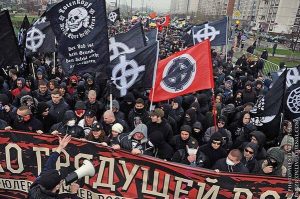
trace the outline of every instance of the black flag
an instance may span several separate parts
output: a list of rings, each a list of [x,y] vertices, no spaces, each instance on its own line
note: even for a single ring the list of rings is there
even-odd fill
[[[146,46],[146,40],[144,34],[143,28],[141,23],[140,22],[136,24],[128,31],[129,32],[119,34],[114,37],[110,38],[109,43],[110,59],[111,61],[118,57],[121,54],[128,53],[132,53],[136,51],[136,50]]]
[[[118,9],[111,11],[108,15],[108,21],[112,24],[113,24],[117,21],[120,20],[120,12],[119,7]]]
[[[50,23],[51,22],[42,22],[40,23],[36,23],[27,31],[26,42],[26,55],[30,55],[37,52],[42,53],[55,52],[55,36],[51,28]]]
[[[108,36],[105,0],[64,0],[51,8],[46,14],[51,23],[52,29],[55,33],[58,44],[58,56],[61,60],[63,68],[66,74],[76,73],[93,72],[101,71],[109,62],[109,57]]]
[[[145,37],[147,45],[156,41],[157,41],[158,31],[156,28],[155,29],[151,29],[147,32],[145,32]]]
[[[6,9],[5,11],[0,12],[0,63],[0,68],[2,68],[8,66],[20,65],[22,63],[17,44],[17,38],[16,38],[12,24],[9,13]]]
[[[25,47],[26,37],[27,30],[30,28],[30,24],[27,16],[26,14],[21,25],[18,35],[18,43],[19,47],[23,48]]]
[[[114,87],[113,92],[114,96],[121,97],[126,95],[128,91],[134,88],[152,88],[153,75],[155,66],[157,64],[158,48],[158,42],[153,42],[147,46],[142,48],[132,53],[128,54],[123,54],[113,60],[109,65],[107,69],[107,74],[110,78]]]

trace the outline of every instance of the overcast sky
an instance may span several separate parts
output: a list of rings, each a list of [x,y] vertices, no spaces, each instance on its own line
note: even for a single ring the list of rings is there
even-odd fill
[[[170,10],[170,4],[171,0],[144,0],[144,7],[146,7],[146,3],[148,7],[150,6],[152,8],[156,11],[163,12],[169,12]],[[142,7],[142,4],[143,0],[132,0],[133,4],[133,7]],[[130,6],[131,0],[121,0],[117,0],[118,4],[120,2],[121,4],[125,4],[125,1],[127,1],[127,5]],[[109,1],[114,1],[112,0],[111,0]]]

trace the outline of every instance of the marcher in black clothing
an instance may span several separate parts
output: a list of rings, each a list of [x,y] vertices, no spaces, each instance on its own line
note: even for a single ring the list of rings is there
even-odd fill
[[[56,118],[49,114],[49,105],[45,102],[39,102],[37,106],[36,114],[36,118],[40,121],[41,121],[42,125],[43,125],[44,133],[48,134],[52,125],[54,125],[56,122]]]
[[[79,184],[73,183],[70,185],[70,193],[68,194],[58,194],[59,191],[62,184],[62,181],[66,175],[65,173],[55,170],[56,162],[61,152],[67,145],[71,139],[71,136],[66,135],[62,140],[59,136],[59,145],[56,149],[51,155],[48,159],[41,173],[30,187],[30,189],[28,194],[28,198],[31,199],[68,199],[66,198],[75,199],[79,199],[79,197],[77,197],[77,192],[79,188]]]
[[[141,123],[146,124],[150,122],[150,119],[149,114],[146,109],[144,100],[142,98],[138,98],[135,102],[134,108],[131,110],[130,111],[128,117],[128,124],[131,130],[133,130],[137,125]]]
[[[41,122],[33,116],[33,115],[30,109],[26,106],[21,106],[17,111],[17,116],[15,120],[13,125],[13,129],[20,130],[24,131],[31,132],[43,133],[43,126]]]
[[[51,92],[51,96],[52,100],[51,100],[46,103],[50,106],[49,113],[49,114],[56,118],[56,122],[58,122],[62,121],[63,117],[65,112],[70,109],[69,105],[66,103],[62,97],[62,96],[58,89],[56,89]]]
[[[153,142],[154,148],[154,157],[156,157],[165,160],[170,161],[173,156],[174,152],[174,151],[170,144],[165,141],[162,134],[158,131],[159,132],[153,132],[153,133],[149,135],[149,139],[152,144]]]
[[[90,132],[85,136],[86,140],[94,142],[99,143],[104,146],[108,146],[107,141],[108,143],[108,138],[107,138],[103,129],[100,123],[96,122],[97,123],[93,123],[91,127]]]
[[[250,142],[244,147],[243,152],[243,156],[241,160],[241,163],[248,168],[248,169],[250,173],[254,173],[257,172],[258,166],[258,161],[257,161],[255,156],[256,156],[258,148],[258,145],[254,143]]]

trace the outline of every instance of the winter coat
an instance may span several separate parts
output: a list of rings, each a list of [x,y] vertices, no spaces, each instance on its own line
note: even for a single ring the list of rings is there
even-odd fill
[[[151,121],[150,120],[149,114],[144,107],[140,112],[140,110],[138,111],[134,108],[129,112],[128,119],[128,124],[130,128],[130,130],[133,130],[135,127],[135,121],[140,119],[143,124],[146,124]]]
[[[188,165],[194,167],[208,168],[208,160],[205,154],[199,150],[197,152],[196,157],[196,161],[191,163],[187,158],[189,155],[186,149],[179,149],[181,150],[177,150],[173,156],[171,161],[174,162],[175,162]]]
[[[62,98],[61,100],[58,104],[54,104],[51,100],[46,103],[50,106],[49,110],[49,114],[56,118],[56,122],[59,122],[63,120],[64,113],[71,108],[69,106]]]
[[[153,122],[149,122],[147,125],[148,129],[148,133],[150,136],[152,132],[157,131],[161,132],[163,136],[163,138],[166,142],[170,144],[173,136],[173,132],[171,127],[169,123],[168,123],[166,119],[162,118],[162,122],[160,123]]]
[[[207,143],[209,142],[212,135],[216,132],[217,132],[221,133],[223,140],[222,144],[223,148],[227,149],[231,149],[230,148],[232,144],[231,132],[228,130],[224,128],[220,129],[219,128],[215,128],[213,125],[212,127],[208,128],[205,133],[203,139],[204,142]]]
[[[249,171],[240,161],[238,164],[231,166],[226,163],[226,158],[221,158],[223,159],[219,159],[215,164],[212,169],[217,169],[221,171],[227,172],[242,173],[249,173]]]
[[[154,146],[148,139],[147,128],[147,126],[143,124],[139,124],[133,131],[126,136],[125,136],[120,140],[120,144],[121,148],[125,150],[130,151],[135,148],[138,149],[144,154],[148,155],[153,156],[153,152]],[[133,135],[138,132],[143,133],[144,137],[141,141],[140,139],[139,141],[134,139],[133,136]]]

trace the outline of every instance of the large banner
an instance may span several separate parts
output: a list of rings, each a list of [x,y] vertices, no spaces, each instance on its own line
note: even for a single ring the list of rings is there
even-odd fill
[[[78,193],[79,197],[87,199],[124,198],[211,198],[219,199],[238,198],[276,198],[274,199],[285,198],[289,184],[287,179],[271,177],[251,175],[245,175],[222,173],[217,173],[213,171],[188,167],[181,165],[163,161],[151,157],[143,156],[136,156],[124,151],[115,151],[107,147],[103,147],[98,144],[91,143],[84,141],[74,139],[68,145],[57,162],[57,168],[67,167],[71,170],[74,168],[78,168],[83,159],[88,159],[92,161],[96,169],[96,175],[93,177],[84,177],[84,182]],[[51,135],[41,135],[33,133],[11,132],[0,131],[0,198],[25,198],[31,184],[39,174],[53,148],[58,146],[58,138]],[[61,192],[68,192],[68,187],[62,186]]]

